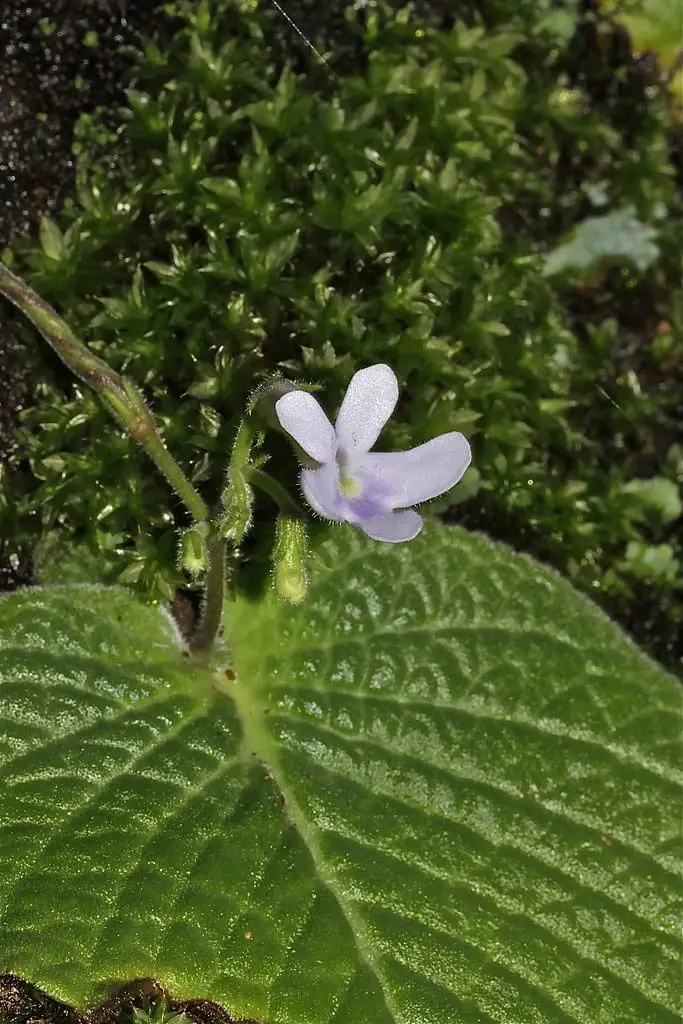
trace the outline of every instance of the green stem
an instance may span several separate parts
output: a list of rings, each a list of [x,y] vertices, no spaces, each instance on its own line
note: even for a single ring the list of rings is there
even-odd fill
[[[267,473],[259,469],[251,469],[247,472],[249,482],[267,494],[275,502],[282,513],[294,519],[302,518],[304,512],[281,484]]]
[[[79,341],[67,325],[46,302],[7,268],[0,263],[0,293],[24,313],[71,371],[96,391],[106,408],[129,434],[140,444],[177,493],[194,519],[199,523],[209,520],[209,509],[165,446],[152,415],[134,384],[114,371]],[[191,643],[192,653],[207,654],[213,647],[221,625],[226,585],[225,579],[226,559],[225,541],[212,528],[207,542],[209,559],[202,612],[199,624]],[[241,444],[250,440],[246,435]]]
[[[118,393],[123,399],[123,379],[105,363],[86,348],[75,336],[67,325],[43,299],[5,266],[0,263],[0,293],[24,313],[71,371],[97,391],[106,388]]]
[[[141,442],[147,453],[177,493],[196,522],[202,522],[208,518],[209,510],[203,499],[189,481],[178,464],[169,452],[155,428],[154,433],[148,434]]]
[[[226,591],[226,542],[212,529],[207,542],[209,565],[206,577],[202,608],[199,624],[190,642],[190,649],[193,654],[201,657],[210,653],[214,646],[222,622]]]
[[[131,382],[117,373],[79,341],[68,326],[44,300],[0,262],[0,293],[24,313],[71,371],[97,393],[107,409],[130,435],[141,444],[178,494],[196,521],[208,519],[208,508],[165,446],[159,434],[153,417],[140,394]]]

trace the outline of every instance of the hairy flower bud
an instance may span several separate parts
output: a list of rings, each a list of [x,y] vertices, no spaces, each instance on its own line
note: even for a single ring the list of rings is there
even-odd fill
[[[278,596],[293,604],[302,603],[306,593],[308,580],[306,565],[306,528],[303,520],[287,516],[281,515],[277,518],[275,543],[273,558],[274,588]]]
[[[210,525],[206,522],[199,522],[185,530],[181,538],[179,557],[181,567],[191,576],[195,579],[203,575],[208,567],[208,560],[207,541]]]
[[[251,524],[251,509],[253,501],[253,491],[244,474],[241,470],[234,468],[229,472],[227,485],[221,498],[222,505],[224,510],[219,519],[219,534],[236,545],[242,541]]]
[[[221,498],[221,502],[224,512],[219,516],[218,527],[219,534],[236,546],[242,541],[251,524],[251,512],[253,501],[253,491],[248,479],[248,475],[251,463],[255,432],[251,418],[248,414],[242,421],[237,432],[227,471],[225,485]]]

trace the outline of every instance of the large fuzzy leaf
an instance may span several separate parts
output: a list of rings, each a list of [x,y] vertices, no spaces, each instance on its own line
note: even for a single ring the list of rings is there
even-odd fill
[[[384,1024],[677,1022],[678,968],[680,693],[676,683],[637,651],[601,613],[552,574],[506,549],[456,530],[432,528],[410,545],[383,547],[342,528],[315,553],[310,599],[294,611],[270,598],[238,601],[226,615],[231,649],[204,669],[190,664],[165,613],[135,604],[124,591],[75,585],[20,592],[0,602],[0,968],[20,974],[60,998],[82,1005],[102,981],[154,975],[178,998],[211,997],[241,1015],[276,1024]]]

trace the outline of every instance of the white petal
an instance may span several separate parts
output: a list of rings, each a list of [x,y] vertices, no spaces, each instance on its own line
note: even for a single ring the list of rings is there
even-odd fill
[[[410,509],[404,511],[394,512],[359,521],[358,525],[367,535],[373,539],[390,543],[398,543],[411,540],[420,533],[423,527],[423,519],[415,510]]]
[[[300,446],[311,458],[322,464],[334,459],[336,448],[335,433],[332,425],[318,402],[310,393],[299,390],[293,390],[282,396],[275,404],[275,411],[281,426]]]
[[[385,364],[377,364],[355,373],[350,382],[337,417],[335,428],[339,447],[348,453],[369,451],[375,443],[381,431],[394,410],[398,397],[398,383],[393,370]]]
[[[336,521],[341,521],[345,518],[344,511],[344,501],[339,490],[338,469],[335,462],[331,462],[313,470],[304,469],[301,473],[301,485],[308,504],[322,517]]]
[[[449,432],[441,435],[417,447],[404,452],[392,453],[369,453],[363,457],[363,474],[369,481],[374,480],[387,492],[393,508],[406,508],[435,497],[447,491],[459,481],[471,462],[471,449],[465,437],[460,432]]]

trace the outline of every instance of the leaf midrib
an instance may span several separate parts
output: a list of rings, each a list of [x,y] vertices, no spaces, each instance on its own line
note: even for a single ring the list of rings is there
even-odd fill
[[[278,746],[267,728],[265,714],[266,710],[274,712],[268,721],[280,716],[292,722],[306,722],[305,717],[277,707],[265,706],[264,698],[274,690],[280,691],[288,687],[282,675],[272,680],[262,678],[268,660],[252,656],[252,636],[243,636],[237,652],[238,674],[235,688],[232,692],[250,749],[267,764],[287,803],[288,812],[297,828],[313,861],[318,877],[334,898],[351,930],[359,955],[373,973],[383,994],[387,1010],[396,1022],[402,1019],[392,1000],[390,988],[369,942],[361,913],[348,903],[327,863],[319,838],[317,826],[311,822],[289,788],[278,754]],[[327,638],[319,637],[311,642],[302,642],[299,637],[294,643],[285,641],[281,654],[286,663],[294,654],[312,649],[327,649],[332,646]],[[569,738],[579,743],[598,746],[606,753],[619,759],[632,760],[628,757],[629,751],[617,746],[597,743],[593,736],[574,735]],[[649,1003],[655,1012],[666,1011],[666,1007],[658,1003],[651,992],[642,991],[618,973],[614,975],[635,994]],[[539,728],[538,722],[512,720],[523,727],[531,726],[544,735],[553,731]],[[432,633],[431,629],[421,624],[408,628],[411,633]],[[386,694],[367,694],[369,698],[389,699]],[[365,694],[350,692],[347,696],[361,700]],[[381,630],[382,635],[397,635],[396,630]],[[639,767],[647,772],[653,771],[649,765],[639,763]],[[326,731],[326,727],[317,721],[309,724]],[[533,629],[533,633],[549,638],[543,630]],[[479,717],[475,709],[461,708],[474,716]],[[444,632],[456,633],[458,629],[444,627]],[[339,738],[349,741],[351,737],[340,734]],[[583,827],[591,827],[593,823],[582,822]],[[588,957],[588,962],[595,964],[600,962]],[[302,691],[293,684],[293,688],[299,695]],[[510,631],[504,628],[496,631],[506,633]],[[546,812],[557,813],[550,808],[545,808]],[[264,629],[264,623],[262,618],[259,625]],[[363,639],[369,640],[366,632]],[[485,712],[481,717],[489,717]]]
[[[238,671],[230,691],[244,731],[244,740],[250,754],[266,764],[285,801],[289,818],[296,827],[311,857],[318,877],[332,895],[349,927],[359,955],[376,979],[382,992],[386,1008],[394,1021],[399,1024],[400,1017],[391,997],[388,985],[367,940],[365,926],[359,914],[345,900],[342,892],[333,875],[328,869],[318,838],[316,826],[309,820],[286,781],[286,776],[279,759],[276,745],[265,727],[265,709],[257,699],[257,695],[261,689],[256,673],[252,675]],[[248,752],[245,746],[243,753],[245,757]]]

